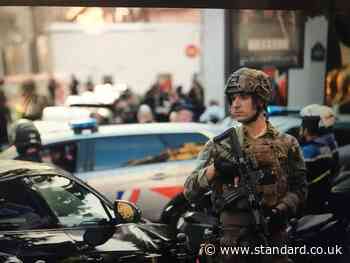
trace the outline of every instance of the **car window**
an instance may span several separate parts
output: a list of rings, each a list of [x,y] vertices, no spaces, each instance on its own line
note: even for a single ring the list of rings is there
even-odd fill
[[[94,170],[102,170],[126,166],[135,165],[138,160],[144,160],[148,158],[152,163],[152,158],[159,158],[160,162],[162,158],[161,154],[165,152],[166,148],[164,144],[157,135],[137,135],[135,136],[125,136],[105,138],[100,138],[95,141],[95,165]]]
[[[65,227],[71,227],[80,226],[88,224],[95,224],[104,221],[110,221],[110,216],[106,211],[100,199],[86,188],[67,178],[58,176],[37,176],[30,178],[32,185],[32,189],[38,192],[45,200],[48,206],[58,219],[60,224]]]
[[[0,231],[7,230],[16,230],[33,229],[49,227],[54,227],[57,222],[53,216],[49,213],[49,209],[43,204],[42,200],[33,194],[30,188],[25,185],[21,178],[15,180],[0,182]]]
[[[43,153],[43,161],[47,163],[52,163],[65,170],[72,173],[76,172],[77,161],[77,146],[75,142],[68,142],[64,143],[60,143],[46,146],[44,146]]]
[[[95,170],[104,170],[114,168],[169,161],[194,159],[207,141],[207,137],[198,133],[185,133],[181,134],[172,134],[150,135],[120,136],[122,137],[107,138],[97,139],[95,142]]]
[[[188,143],[201,144],[205,144],[208,140],[209,138],[199,133],[183,133],[181,134],[161,134],[160,137],[162,141],[164,141],[167,146],[171,148],[179,148],[185,144]]]
[[[196,158],[203,147],[209,138],[201,134],[197,133],[185,133],[181,134],[164,134],[160,135],[160,137],[167,147],[167,150],[170,156],[168,160],[187,160]]]

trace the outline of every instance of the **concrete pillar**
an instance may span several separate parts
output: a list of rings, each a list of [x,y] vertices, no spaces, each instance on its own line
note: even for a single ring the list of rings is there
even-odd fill
[[[319,42],[327,49],[327,42],[328,22],[324,16],[317,16],[319,17],[309,18],[306,23],[305,30],[304,55],[304,67],[301,69],[293,69],[289,70],[288,91],[288,106],[303,106],[314,103],[324,104],[324,90],[326,70],[326,58],[322,61],[311,61],[311,50],[315,43]]]
[[[224,106],[224,96],[225,74],[225,19],[224,10],[214,9],[201,10],[201,48],[200,77],[204,87],[206,104],[213,99],[217,100],[221,106]]]

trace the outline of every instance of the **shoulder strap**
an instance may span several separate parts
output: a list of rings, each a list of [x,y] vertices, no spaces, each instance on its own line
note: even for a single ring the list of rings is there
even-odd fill
[[[243,126],[241,125],[236,128],[236,132],[239,143],[241,147],[243,147],[244,141],[244,135]]]

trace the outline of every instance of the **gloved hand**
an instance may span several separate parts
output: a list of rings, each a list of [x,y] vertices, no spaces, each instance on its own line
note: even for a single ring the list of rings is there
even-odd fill
[[[230,179],[232,180],[235,175],[236,177],[237,173],[237,168],[235,164],[233,162],[223,158],[219,158],[214,161],[214,167],[216,171],[217,172],[218,172],[220,177]]]

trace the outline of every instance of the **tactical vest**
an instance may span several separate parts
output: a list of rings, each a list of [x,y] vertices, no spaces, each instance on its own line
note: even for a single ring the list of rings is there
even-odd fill
[[[287,178],[288,170],[288,147],[284,138],[278,134],[276,130],[272,130],[271,134],[264,135],[258,139],[253,139],[246,135],[242,126],[236,129],[237,135],[242,149],[246,155],[248,157],[255,161],[260,169],[264,171],[264,177],[260,185],[256,185],[258,193],[261,193],[262,203],[265,208],[270,208],[276,206],[285,195],[288,190]],[[233,160],[232,155],[229,136],[216,141],[215,146],[217,155],[227,159]],[[234,189],[233,178],[231,182],[227,181],[223,181],[219,179],[213,182],[214,198],[225,192]],[[247,210],[246,202],[243,202],[232,208],[232,210]],[[271,126],[270,129],[274,129]]]

